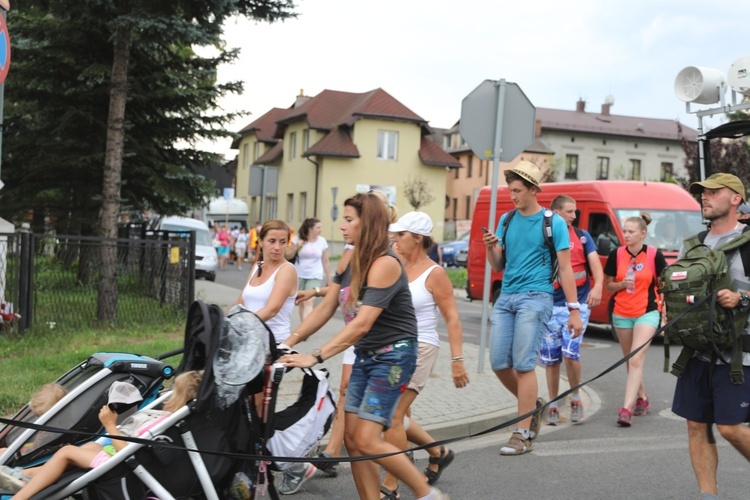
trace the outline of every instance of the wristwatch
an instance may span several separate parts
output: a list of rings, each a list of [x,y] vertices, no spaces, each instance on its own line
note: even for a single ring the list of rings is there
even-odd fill
[[[566,302],[566,307],[567,305],[568,310],[580,310],[581,306],[582,305],[578,302]]]
[[[740,294],[739,304],[740,308],[744,309],[748,308],[749,305],[750,307],[750,298],[747,294],[746,292],[739,292]]]
[[[311,354],[317,359],[317,363],[321,365],[324,361],[320,353],[321,352],[320,349],[314,349]]]

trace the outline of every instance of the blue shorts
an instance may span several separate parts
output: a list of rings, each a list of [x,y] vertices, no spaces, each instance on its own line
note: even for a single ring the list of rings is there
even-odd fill
[[[710,387],[708,380],[710,363],[691,357],[677,382],[672,407],[674,413],[690,421],[706,423],[711,419],[717,424],[724,425],[735,425],[750,421],[750,367],[743,366],[745,381],[742,385],[732,384],[729,375],[730,366],[723,364],[715,364]]]
[[[661,321],[661,314],[657,309],[646,313],[638,317],[632,318],[626,318],[613,314],[613,325],[615,328],[628,329],[633,329],[635,325],[642,324],[646,324],[652,326],[656,329],[658,329]]]
[[[356,349],[356,356],[346,393],[344,411],[357,414],[359,418],[376,422],[382,424],[386,429],[390,427],[392,417],[401,396],[406,390],[416,366],[417,354],[417,339],[404,339],[372,351]]]
[[[554,306],[551,318],[547,324],[540,346],[540,353],[539,360],[542,365],[551,366],[561,362],[563,356],[571,360],[580,361],[580,348],[583,338],[583,332],[585,332],[590,316],[590,310],[587,304],[581,302],[580,315],[582,321],[583,329],[582,333],[576,338],[571,338],[571,333],[567,327],[567,323],[570,316],[570,312],[566,306]]]
[[[226,246],[227,247],[221,246],[217,248],[217,254],[220,256],[225,256],[229,254],[230,247]]]
[[[490,354],[491,366],[493,370],[512,368],[520,372],[527,372],[535,369],[539,353],[539,347],[553,308],[553,297],[551,293],[534,291],[515,293],[501,293],[495,304],[491,315]]]

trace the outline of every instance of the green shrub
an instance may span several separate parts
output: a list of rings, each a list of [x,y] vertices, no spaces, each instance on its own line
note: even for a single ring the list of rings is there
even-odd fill
[[[449,278],[454,288],[463,289],[466,287],[467,281],[467,270],[464,268],[447,268],[446,271]]]

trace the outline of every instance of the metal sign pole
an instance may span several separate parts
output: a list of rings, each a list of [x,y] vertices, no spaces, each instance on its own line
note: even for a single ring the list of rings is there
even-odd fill
[[[495,130],[495,138],[493,150],[493,167],[491,185],[489,224],[491,230],[496,230],[496,220],[497,194],[499,171],[499,163],[502,156],[502,147],[503,119],[506,85],[505,79],[500,79],[497,83],[498,100],[497,101],[497,110]],[[482,373],[484,369],[485,354],[489,335],[487,329],[489,316],[489,312],[491,269],[489,261],[485,261],[482,314],[480,337],[480,348],[478,364],[478,372]]]

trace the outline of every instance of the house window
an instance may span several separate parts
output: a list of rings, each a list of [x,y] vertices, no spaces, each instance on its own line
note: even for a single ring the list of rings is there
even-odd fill
[[[459,172],[460,168],[455,168],[454,171],[454,179],[458,179],[459,177]]]
[[[661,167],[661,181],[669,181],[673,180],[673,164],[669,162],[662,162]]]
[[[266,200],[265,218],[266,220],[273,219],[277,219],[277,198],[268,196],[265,200]]]
[[[454,221],[457,220],[458,205],[458,201],[457,198],[453,198],[452,201],[452,218]]]
[[[479,165],[479,175],[480,179],[483,178],[483,173],[485,162],[484,160],[480,160]]]
[[[303,133],[303,152],[308,150],[310,146],[310,129],[305,129]]]
[[[261,142],[257,141],[256,141],[254,145],[254,154],[253,159],[256,160],[261,156]]]
[[[565,170],[565,179],[577,179],[578,161],[578,155],[568,154],[566,155]]]
[[[306,204],[307,204],[307,192],[300,192],[299,203],[299,212],[298,210],[300,220],[303,221],[307,218]]]
[[[631,175],[630,180],[641,180],[641,160],[637,159],[630,159],[631,167]]]
[[[471,155],[469,155],[468,159],[467,178],[471,178],[472,177],[473,165],[473,158],[475,158]]]
[[[609,157],[597,157],[597,180],[604,180],[608,179],[609,173],[609,161],[610,161]]]
[[[296,157],[296,151],[297,141],[296,132],[291,132],[293,133],[290,133],[289,156],[289,160],[294,160]]]
[[[471,210],[472,204],[470,195],[467,195],[465,198],[466,209],[465,218],[467,220],[471,219]]]
[[[242,164],[243,168],[247,168],[250,163],[249,150],[249,144],[244,144],[243,147]]]
[[[398,136],[398,132],[394,131],[389,131],[378,130],[377,159],[394,161],[397,160]]]
[[[287,221],[290,222],[294,220],[293,216],[294,212],[293,207],[294,197],[292,193],[291,193],[287,195]]]

